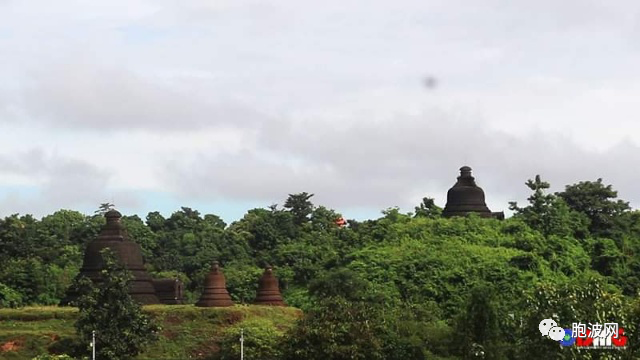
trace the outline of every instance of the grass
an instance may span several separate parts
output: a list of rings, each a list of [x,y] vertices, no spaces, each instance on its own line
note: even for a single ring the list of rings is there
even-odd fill
[[[152,316],[161,327],[160,340],[151,346],[137,358],[141,360],[180,359],[203,359],[213,356],[219,349],[219,341],[225,330],[233,325],[242,325],[244,321],[262,320],[282,332],[288,330],[302,314],[300,310],[288,307],[251,306],[239,305],[227,308],[201,308],[190,305],[152,305],[144,307],[144,311]],[[38,355],[53,352],[67,341],[75,338],[74,324],[78,309],[66,307],[27,307],[19,309],[0,309],[0,359],[30,359]]]

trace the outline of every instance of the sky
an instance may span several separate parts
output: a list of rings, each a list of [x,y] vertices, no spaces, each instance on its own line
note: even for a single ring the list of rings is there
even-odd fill
[[[335,209],[349,219],[379,218],[381,210],[396,206],[408,213],[426,197],[433,197],[439,206],[445,206],[447,190],[455,183],[461,166],[470,166],[492,212],[507,210],[509,201],[525,202],[530,193],[524,182],[539,173],[558,192],[569,184],[601,178],[635,208],[640,207],[640,170],[640,79],[640,2],[575,0],[498,1],[420,0],[377,1],[329,0],[314,2],[286,0],[268,1],[140,0],[78,1],[0,0],[0,216],[28,213],[40,217],[60,209],[74,209],[90,214],[102,203],[111,202],[125,214],[171,213],[183,206],[218,215],[229,223],[241,218],[248,209],[284,203],[289,193],[313,192],[313,203]]]

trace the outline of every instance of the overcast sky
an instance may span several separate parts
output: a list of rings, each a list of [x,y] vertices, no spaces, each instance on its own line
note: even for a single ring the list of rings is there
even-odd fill
[[[289,193],[314,192],[314,204],[332,207],[349,218],[376,218],[383,209],[395,206],[409,212],[424,196],[433,197],[441,207],[463,164],[471,167],[492,211],[507,210],[509,200],[524,202],[529,193],[524,181],[540,173],[559,192],[565,185],[601,177],[635,207],[640,207],[640,80],[640,1],[543,0],[527,1],[376,1],[239,1],[188,1],[156,0],[62,1],[0,0],[0,216],[29,213],[40,217],[61,208],[91,213],[103,202],[114,202],[123,213],[143,216],[156,209],[167,215],[183,206],[219,215],[229,222],[239,219],[248,209],[283,203]]]

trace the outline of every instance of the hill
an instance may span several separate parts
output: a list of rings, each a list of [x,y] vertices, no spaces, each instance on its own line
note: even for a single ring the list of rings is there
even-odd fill
[[[233,353],[239,345],[239,330],[243,328],[246,338],[245,346],[247,351],[257,346],[268,347],[274,344],[295,322],[303,314],[300,310],[287,307],[247,306],[239,305],[227,308],[199,308],[192,305],[171,306],[153,305],[144,307],[144,311],[150,314],[161,326],[160,340],[136,359],[208,359],[224,353]],[[0,359],[30,359],[37,355],[64,350],[75,336],[74,322],[77,315],[77,309],[57,307],[28,307],[20,309],[0,309]],[[269,351],[261,348],[259,351]]]

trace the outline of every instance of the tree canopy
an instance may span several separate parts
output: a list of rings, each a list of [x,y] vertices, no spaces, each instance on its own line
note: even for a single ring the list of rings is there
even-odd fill
[[[101,251],[104,263],[104,268],[101,273],[101,281],[99,285],[93,283],[86,278],[80,278],[75,285],[80,296],[76,302],[80,314],[75,325],[81,344],[90,344],[93,340],[93,334],[95,330],[95,341],[97,359],[103,360],[124,360],[131,359],[140,353],[145,346],[156,339],[158,328],[151,320],[148,315],[143,314],[141,306],[132,299],[128,292],[132,276],[117,260],[113,253],[107,248]]]
[[[636,298],[640,288],[640,214],[619,198],[611,185],[605,185],[600,179],[566,186],[563,192],[549,193],[550,184],[537,175],[525,183],[531,194],[525,204],[511,203],[515,215],[502,221],[475,216],[444,218],[434,200],[425,196],[410,214],[395,208],[384,209],[380,218],[360,221],[349,218],[347,227],[335,225],[342,213],[311,202],[313,193],[290,194],[281,209],[275,205],[248,210],[243,217],[227,225],[218,216],[183,207],[168,216],[156,212],[122,217],[122,222],[133,240],[140,244],[149,271],[155,278],[174,277],[184,280],[188,303],[197,301],[212,260],[221,262],[232,299],[241,305],[254,299],[257,281],[265,264],[272,265],[287,303],[306,312],[295,330],[287,334],[266,332],[256,327],[264,357],[312,358],[457,359],[483,354],[484,358],[526,359],[536,350],[546,358],[558,358],[576,354],[539,335],[537,324],[543,317],[553,317],[565,327],[576,321],[618,321],[627,331],[634,331],[640,312]],[[0,307],[57,304],[81,267],[83,250],[104,223],[102,215],[86,215],[70,210],[60,210],[41,219],[15,213],[0,220]],[[630,346],[623,353],[630,358],[637,357],[637,348]],[[114,270],[114,287],[125,279]],[[231,342],[239,329],[230,329],[226,341]],[[236,349],[225,354],[236,356]]]

